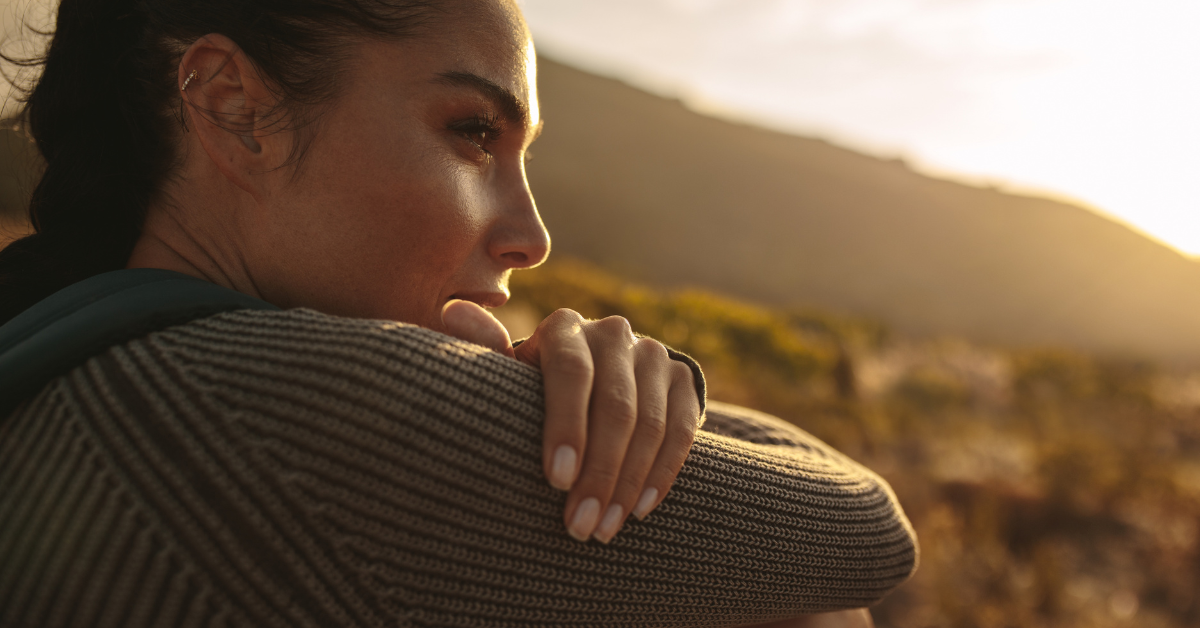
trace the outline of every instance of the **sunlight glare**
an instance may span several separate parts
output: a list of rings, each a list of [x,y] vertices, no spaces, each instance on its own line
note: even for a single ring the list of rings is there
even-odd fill
[[[820,136],[883,156],[903,156],[921,170],[1078,200],[1184,252],[1200,255],[1200,118],[1200,3],[1176,0],[838,0],[607,0],[602,8],[585,0],[524,0],[527,16],[541,48],[565,61],[623,79],[657,93],[679,97],[698,109],[791,132]]]

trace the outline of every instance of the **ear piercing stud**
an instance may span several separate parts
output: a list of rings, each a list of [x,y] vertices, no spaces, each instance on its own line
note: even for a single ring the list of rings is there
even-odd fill
[[[197,78],[198,74],[196,70],[192,70],[190,74],[186,78],[181,87],[181,92],[186,91],[189,84],[193,79]]]

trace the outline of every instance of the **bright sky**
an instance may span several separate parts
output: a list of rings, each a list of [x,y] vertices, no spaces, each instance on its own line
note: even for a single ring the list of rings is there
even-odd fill
[[[877,154],[903,157],[924,171],[1052,194],[1088,204],[1186,253],[1200,256],[1200,0],[521,0],[539,48],[556,58],[682,99],[699,109],[828,139]]]
[[[653,91],[680,97],[698,109],[828,139],[876,154],[904,157],[923,170],[1068,197],[1099,209],[1189,254],[1200,255],[1200,0],[520,0],[542,51],[584,68],[616,76]],[[33,18],[45,16],[46,0],[0,0],[0,26],[11,35],[21,9],[34,5]]]

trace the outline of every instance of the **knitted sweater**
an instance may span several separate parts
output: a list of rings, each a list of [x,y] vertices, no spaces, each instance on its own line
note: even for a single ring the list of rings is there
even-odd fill
[[[768,416],[715,402],[670,495],[644,522],[632,519],[609,545],[570,539],[560,520],[566,494],[549,487],[541,472],[542,383],[538,370],[483,349],[418,327],[292,311],[234,311],[179,325],[112,348],[53,381],[0,425],[0,625],[10,628],[53,626],[341,627],[384,626],[730,626],[805,613],[870,605],[910,575],[916,564],[916,538],[885,481],[797,428]]]

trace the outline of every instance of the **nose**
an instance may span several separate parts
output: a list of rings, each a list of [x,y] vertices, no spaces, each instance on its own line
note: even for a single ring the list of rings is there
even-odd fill
[[[489,254],[506,269],[516,269],[531,268],[539,265],[545,261],[549,254],[551,245],[549,234],[543,223],[527,184],[522,181],[519,192],[512,195],[503,211],[503,215],[493,230],[489,243]]]

